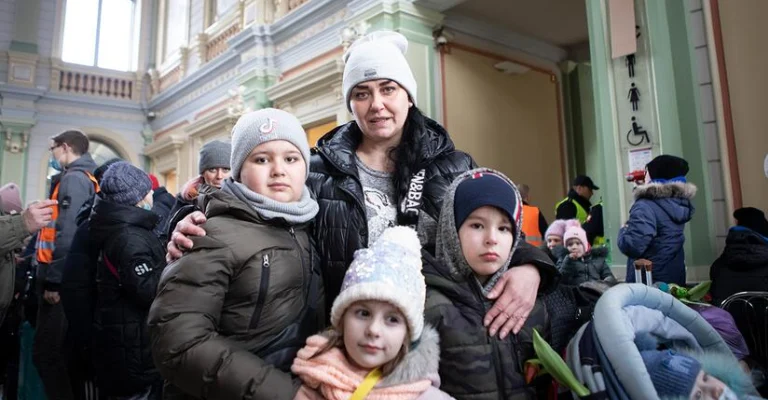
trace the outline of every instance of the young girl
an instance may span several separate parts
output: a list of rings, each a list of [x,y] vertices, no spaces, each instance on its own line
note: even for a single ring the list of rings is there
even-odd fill
[[[553,252],[556,247],[563,245],[563,237],[566,227],[566,220],[555,220],[548,228],[545,233],[545,245],[540,248],[547,253],[553,263],[559,261]]]
[[[482,168],[459,175],[446,193],[438,224],[436,258],[424,254],[424,275],[428,286],[425,317],[426,321],[438,329],[441,346],[440,374],[443,390],[458,399],[521,399],[536,398],[536,389],[525,381],[523,367],[525,361],[535,357],[532,341],[532,334],[534,327],[546,337],[549,329],[549,319],[542,302],[536,301],[529,315],[519,314],[509,315],[513,319],[527,318],[519,333],[495,332],[484,324],[484,313],[494,304],[487,296],[498,279],[516,262],[517,248],[525,242],[521,240],[521,219],[522,201],[514,184],[500,172]]]
[[[307,337],[323,327],[316,311],[323,310],[321,280],[311,248],[307,225],[318,212],[318,205],[311,197],[305,183],[308,171],[309,149],[305,133],[299,121],[289,113],[274,109],[263,109],[242,116],[233,129],[231,163],[232,176],[223,182],[221,189],[197,199],[207,218],[205,236],[196,237],[189,253],[165,269],[149,318],[153,356],[158,369],[171,386],[166,385],[165,396],[179,398],[179,391],[196,398],[227,399],[293,399],[300,383],[290,376],[290,365]]]
[[[560,249],[559,254],[558,268],[562,274],[561,284],[570,285],[577,285],[589,281],[604,280],[614,284],[616,280],[609,267],[606,261],[608,250],[604,247],[599,247],[591,248],[588,242],[586,233],[577,220],[570,220],[564,235],[564,240],[567,251]]]
[[[424,325],[424,308],[425,290],[424,279],[421,273],[421,247],[415,231],[405,227],[387,228],[371,248],[358,251],[344,278],[340,293],[334,302],[331,315],[332,329],[327,333],[310,337],[294,362],[292,370],[305,382],[296,399],[308,399],[320,397],[327,399],[346,399],[353,395],[369,399],[451,399],[440,390],[438,373],[439,353],[438,336],[434,329]]]

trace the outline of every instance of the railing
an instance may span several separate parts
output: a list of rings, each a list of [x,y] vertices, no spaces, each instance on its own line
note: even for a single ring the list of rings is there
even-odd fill
[[[174,84],[178,82],[181,78],[181,66],[176,66],[168,72],[159,78],[159,86],[157,92],[161,92],[165,90]]]
[[[54,60],[51,73],[52,78],[51,87],[55,90],[62,93],[81,95],[122,100],[138,100],[140,92],[138,79],[135,73],[104,70],[100,69],[73,65]]]
[[[289,5],[289,12],[294,10],[304,4],[308,2],[310,0],[290,0]]]
[[[205,49],[205,62],[210,61],[214,59],[225,51],[226,51],[228,47],[227,40],[236,35],[241,30],[240,25],[238,22],[209,39],[206,44]]]
[[[132,80],[108,77],[84,73],[68,71],[60,71],[60,78],[58,90],[62,92],[90,95],[94,95],[124,99],[133,99],[133,86],[134,82]]]

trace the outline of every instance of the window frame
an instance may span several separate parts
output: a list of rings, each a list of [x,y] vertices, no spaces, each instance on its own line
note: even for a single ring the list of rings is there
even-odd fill
[[[68,64],[79,65],[87,67],[103,69],[113,69],[99,66],[98,60],[99,54],[99,47],[101,40],[101,27],[102,13],[104,0],[98,0],[98,8],[96,22],[96,31],[94,45],[94,56],[91,64],[86,64],[77,63],[63,60],[64,56],[63,52],[65,40],[67,4],[67,0],[63,0],[61,7],[62,9],[59,32],[59,39],[57,45],[57,54],[60,59]],[[139,56],[138,45],[141,39],[136,35],[137,29],[141,30],[137,23],[137,14],[141,8],[139,6],[139,0],[129,0],[133,5],[131,13],[130,32],[129,31],[130,43],[129,48],[131,49],[128,62],[125,69],[118,70],[127,72],[136,71],[138,67],[137,62]]]

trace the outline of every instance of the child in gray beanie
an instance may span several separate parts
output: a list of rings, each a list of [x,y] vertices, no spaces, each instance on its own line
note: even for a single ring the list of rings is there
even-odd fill
[[[214,140],[202,146],[199,155],[199,163],[198,167],[200,176],[202,177],[205,184],[218,188],[221,186],[221,182],[228,177],[230,170],[230,163],[231,143],[218,140]]]
[[[282,110],[263,109],[241,116],[232,131],[231,177],[224,181],[221,190],[202,196],[198,201],[208,220],[201,226],[206,232],[205,236],[194,237],[192,249],[170,267],[163,277],[149,317],[153,354],[160,373],[174,386],[165,394],[182,392],[196,397],[227,398],[248,392],[253,398],[294,398],[298,387],[292,379],[290,369],[293,359],[308,337],[323,328],[322,316],[324,312],[322,281],[317,260],[312,254],[309,226],[319,210],[307,187],[309,148],[305,132],[296,117]]]

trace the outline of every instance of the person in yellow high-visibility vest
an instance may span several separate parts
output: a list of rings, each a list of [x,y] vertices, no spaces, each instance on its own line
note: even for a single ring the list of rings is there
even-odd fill
[[[556,219],[577,219],[583,224],[587,221],[591,207],[590,199],[592,198],[595,190],[599,190],[599,187],[595,185],[589,176],[579,175],[574,180],[571,189],[566,198],[556,204]]]
[[[532,245],[538,247],[544,243],[543,233],[547,231],[548,224],[543,214],[539,208],[529,204],[530,187],[526,184],[521,184],[517,187],[523,201],[523,219],[522,230],[525,235],[525,240]]]

